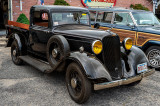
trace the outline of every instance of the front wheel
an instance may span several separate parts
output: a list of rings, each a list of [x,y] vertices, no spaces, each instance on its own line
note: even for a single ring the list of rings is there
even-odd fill
[[[153,46],[149,48],[146,50],[146,55],[148,59],[151,66],[155,68],[160,69],[160,47],[156,46]]]
[[[68,66],[66,74],[66,83],[68,91],[71,97],[74,101],[78,103],[82,103],[86,102],[89,98],[91,94],[92,86],[91,88],[91,83],[86,77],[83,73],[81,68],[80,68],[78,64],[74,63],[72,63]]]

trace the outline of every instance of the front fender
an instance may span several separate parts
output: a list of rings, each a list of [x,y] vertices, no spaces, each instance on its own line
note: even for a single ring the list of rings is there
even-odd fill
[[[86,53],[74,52],[72,53],[71,53],[69,58],[68,59],[72,60],[80,65],[83,69],[86,75],[89,79],[99,79],[103,78],[109,80],[107,81],[112,81],[112,79],[110,75],[107,70],[99,60],[95,58],[87,56],[87,55]]]
[[[132,73],[133,71],[132,75],[135,75],[136,74],[137,66],[138,64],[147,63],[148,66],[150,66],[150,65],[147,58],[145,54],[142,50],[135,46],[133,46],[128,54],[126,52],[122,46],[121,48],[121,52],[125,54],[126,54],[128,60],[127,61],[128,65],[129,63],[129,67],[131,71]]]

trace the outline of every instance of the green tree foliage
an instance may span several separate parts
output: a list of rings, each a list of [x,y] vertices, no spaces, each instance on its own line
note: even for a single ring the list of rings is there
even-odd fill
[[[55,0],[54,5],[64,5],[69,6],[69,5],[66,1],[62,0]]]
[[[16,22],[27,24],[29,25],[29,21],[25,14],[21,13],[23,14],[20,14]]]
[[[131,4],[130,7],[131,8],[135,9],[136,10],[144,10],[149,11],[149,9],[141,4],[134,4],[136,5]]]

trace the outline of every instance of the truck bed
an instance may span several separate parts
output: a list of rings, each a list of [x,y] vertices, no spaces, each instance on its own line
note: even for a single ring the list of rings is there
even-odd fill
[[[8,20],[8,25],[18,27],[24,29],[29,30],[29,26],[30,25],[21,23]]]
[[[8,25],[6,25],[6,27],[8,31],[8,33],[6,37],[7,39],[9,37],[10,33],[12,33],[16,31],[17,33],[17,31],[23,33],[28,33],[29,31],[29,25],[21,23],[8,20]],[[13,32],[13,30],[14,30],[14,31]]]

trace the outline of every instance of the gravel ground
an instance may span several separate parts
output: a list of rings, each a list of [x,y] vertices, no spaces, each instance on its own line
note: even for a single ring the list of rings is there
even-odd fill
[[[65,75],[61,73],[55,72],[51,74],[45,74],[35,69],[28,65],[18,66],[14,65],[11,60],[10,53],[10,48],[8,48],[0,47],[0,102],[0,106],[34,106],[40,105],[43,106],[57,106],[68,105],[66,106],[78,105],[72,100],[71,99],[68,93],[67,89],[65,85],[65,79],[64,77]],[[156,71],[155,74],[143,79],[143,80],[139,85],[132,87],[123,86],[114,88],[97,91],[93,92],[91,96],[87,103],[83,104],[84,105],[111,105],[116,106],[114,105],[122,106],[126,105],[141,106],[145,105],[150,106],[148,105],[160,106],[160,71]]]

